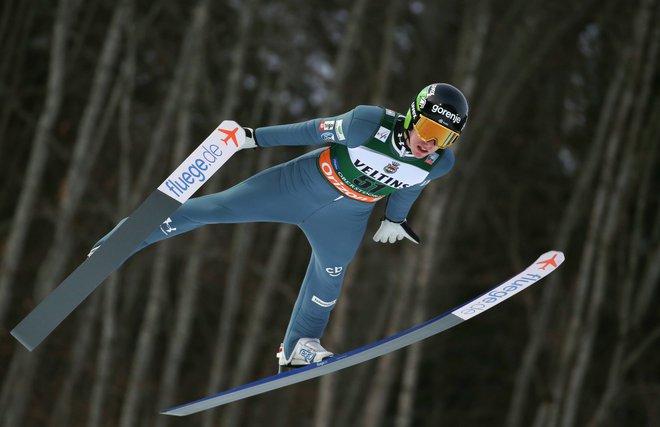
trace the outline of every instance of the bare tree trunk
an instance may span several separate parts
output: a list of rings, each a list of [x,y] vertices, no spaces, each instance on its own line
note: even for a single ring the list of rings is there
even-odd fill
[[[90,303],[93,308],[86,311],[74,340],[75,345],[72,347],[70,371],[66,376],[60,392],[59,392],[51,420],[51,425],[56,426],[69,424],[69,417],[72,395],[80,378],[82,368],[91,343],[91,337],[92,327],[98,314],[99,296],[95,295]],[[99,140],[104,140],[112,123],[114,123],[115,110],[123,93],[123,82],[118,80],[107,104],[107,109],[103,116],[104,118],[99,127],[98,136]]]
[[[116,315],[115,315],[117,296],[117,288],[119,281],[119,274],[115,272],[110,278],[104,289],[103,296],[103,309],[102,330],[99,349],[96,361],[96,378],[93,385],[90,400],[90,410],[87,423],[87,427],[97,427],[102,424],[101,420],[105,418],[103,411],[106,401],[107,392],[111,378],[112,356],[116,333]]]
[[[630,353],[630,348],[631,343],[629,337],[631,326],[635,322],[635,318],[644,314],[645,310],[638,306],[634,307],[632,303],[636,280],[635,274],[643,257],[639,244],[632,243],[628,265],[628,275],[624,281],[622,295],[619,301],[619,331],[609,371],[607,385],[596,410],[588,423],[589,427],[594,427],[605,424],[610,410],[616,399],[621,393],[625,373],[624,366],[626,355]],[[629,139],[635,141],[639,138],[647,143],[636,153],[638,166],[642,164],[641,183],[638,187],[638,194],[636,206],[638,213],[634,221],[633,242],[638,242],[640,236],[644,234],[642,215],[646,208],[650,185],[650,179],[653,162],[658,151],[658,146],[655,142],[659,136],[657,131],[660,127],[656,124],[647,128],[647,132],[640,134],[642,122],[646,122],[645,108],[650,96],[653,77],[656,73],[658,50],[660,43],[660,28],[656,27],[653,31],[652,41],[648,50],[647,58],[644,62],[645,70],[642,84],[638,92],[642,94],[637,100],[636,110],[633,115],[634,121]],[[647,264],[651,271],[655,265],[655,272],[651,280],[657,284],[660,273],[660,243],[654,255],[652,251]],[[660,112],[660,101],[655,100],[655,108],[647,117],[656,117]],[[656,15],[660,14],[660,8],[656,8]],[[650,299],[651,295],[644,295],[644,299]],[[656,130],[655,139],[651,133]]]
[[[284,393],[284,397],[279,402],[269,419],[277,420],[272,426],[287,425],[287,417],[291,393]],[[295,78],[293,72],[297,71],[286,65],[280,71],[275,84],[275,94],[283,93],[286,89],[288,82]],[[274,105],[268,111],[272,114],[268,121],[272,124],[279,124],[286,106],[281,97],[273,96],[274,97],[266,99]],[[262,170],[272,165],[275,151],[268,150],[259,156],[257,170]],[[248,338],[259,335],[259,331],[255,329],[264,321],[259,315],[260,319],[251,321],[249,327],[249,332],[245,334]],[[244,342],[241,347],[240,354],[244,355],[255,346],[259,344],[258,342]],[[269,261],[266,270],[272,272],[266,274],[280,274],[275,263]],[[255,303],[253,313],[257,313],[259,307],[267,304],[266,297],[269,292],[261,299]],[[289,243],[285,243],[287,248],[293,248],[291,241],[295,235],[292,230]],[[277,229],[277,235],[284,232],[285,225]],[[239,381],[237,374],[232,380],[233,385]],[[259,420],[254,425],[260,426],[264,423]],[[265,282],[261,286],[269,284],[271,282]],[[280,241],[279,236],[274,239]],[[279,253],[279,249],[272,252]],[[264,317],[268,314],[264,310]],[[254,351],[246,354],[252,355]],[[278,283],[273,283],[274,287]],[[285,21],[282,25],[286,25]]]
[[[214,357],[209,375],[207,389],[216,390],[222,378],[222,373],[226,366],[226,349],[233,330],[233,321],[238,304],[236,299],[241,277],[244,267],[236,263],[232,263],[224,299],[219,326],[220,330],[214,353]],[[251,0],[241,10],[238,28],[238,39],[232,51],[232,60],[226,84],[219,117],[231,117],[238,102],[239,96],[240,83],[243,73],[246,52],[249,40],[248,36],[255,12],[255,1]],[[234,246],[239,252],[234,258],[244,261],[247,257],[247,248],[246,244],[251,238],[240,233],[251,232],[251,226],[241,226],[234,239]],[[201,243],[196,243],[196,247],[204,247],[205,237],[199,236]],[[216,180],[211,187],[209,191],[216,191],[218,183]],[[200,269],[201,265],[189,267]]]
[[[384,41],[380,50],[380,59],[374,85],[374,94],[371,103],[377,105],[384,105],[385,103],[391,78],[392,61],[395,56],[395,44],[394,44],[398,20],[401,7],[401,0],[391,0],[386,3],[387,10],[385,27],[383,29],[383,37]]]
[[[378,359],[375,373],[372,378],[370,389],[367,393],[369,397],[364,410],[362,423],[366,427],[377,427],[382,425],[388,399],[393,380],[398,373],[398,365],[400,353],[396,352],[384,356]],[[404,260],[400,275],[392,275],[395,282],[389,285],[399,288],[399,295],[395,302],[392,310],[386,336],[390,336],[400,331],[404,324],[409,324],[409,318],[406,314],[412,302],[412,292],[416,268],[418,267],[418,257],[411,245],[404,250]]]
[[[73,241],[71,229],[73,217],[87,184],[90,170],[94,163],[102,142],[95,137],[96,128],[105,100],[112,75],[112,69],[117,59],[119,52],[121,27],[126,8],[126,1],[122,1],[116,6],[95,73],[93,85],[87,105],[84,111],[66,180],[67,188],[60,201],[53,243],[45,261],[37,273],[37,283],[35,291],[35,299],[40,300],[53,288],[62,275]],[[8,378],[3,387],[0,412],[5,420],[5,425],[21,425],[29,399],[42,352],[28,353],[20,346],[15,353],[10,366]],[[91,145],[94,140],[96,146]]]
[[[394,36],[396,32],[397,19],[400,7],[401,0],[390,0],[387,4],[386,24],[383,30],[384,41],[380,51],[380,59],[374,92],[370,103],[377,105],[383,105],[387,94],[391,72],[391,65],[394,54]],[[330,427],[335,417],[335,397],[337,395],[339,375],[321,377],[319,391],[313,423],[315,427]],[[348,300],[337,307],[337,312],[333,314],[334,324],[331,335],[328,336],[329,344],[337,346],[345,340],[344,328],[349,324],[348,318]],[[344,281],[342,293],[346,293],[352,286],[357,277],[361,264],[359,255],[353,261]]]
[[[438,197],[427,194],[420,211],[427,212],[427,216],[422,222],[429,234],[425,236],[426,242],[421,248],[421,258],[414,274],[414,282],[409,285],[414,288],[414,303],[412,307],[412,324],[417,325],[427,320],[426,305],[428,298],[430,283],[432,279],[432,269],[435,265],[437,256],[436,245],[440,238],[439,231],[444,217],[447,200],[447,192],[438,192]],[[403,370],[402,389],[399,395],[397,414],[395,420],[396,427],[406,427],[412,425],[419,367],[421,360],[423,341],[406,348],[406,357]]]
[[[168,269],[171,249],[171,242],[162,242],[158,249],[153,267],[150,289],[144,316],[135,348],[125,395],[122,406],[119,427],[131,427],[140,424],[139,416],[140,404],[145,394],[143,389],[148,369],[152,362],[155,344],[155,336],[158,331],[160,316],[164,306],[166,297],[165,287],[167,286],[169,273]]]
[[[406,353],[404,363],[404,367],[402,375],[402,382],[398,398],[397,412],[395,418],[395,427],[407,427],[413,425],[415,412],[414,407],[417,385],[418,387],[418,372],[421,361],[423,341],[410,346]],[[414,318],[417,322],[418,317],[416,310]],[[423,321],[423,318],[418,321]]]
[[[453,72],[453,79],[460,83],[457,84],[468,100],[472,98],[475,93],[478,75],[478,71],[483,59],[488,34],[489,35],[491,27],[491,0],[478,0],[480,1],[465,3],[467,10],[463,13],[464,17],[461,27],[461,32],[459,40],[459,54]]]
[[[152,362],[159,319],[166,299],[167,271],[170,255],[170,242],[164,242],[157,253],[145,318],[141,329],[130,378],[127,395],[122,410],[120,427],[129,427],[137,424],[140,399],[143,393],[141,385]],[[186,33],[180,61],[186,62],[182,66],[186,71],[177,75],[182,77],[179,84],[184,95],[179,117],[178,136],[173,158],[173,167],[179,164],[181,158],[185,158],[189,148],[191,139],[190,124],[196,78],[199,74],[201,49],[199,45],[205,31],[208,7],[208,0],[201,0],[194,12],[189,29]],[[178,373],[179,361],[184,348],[171,343],[164,373],[164,385],[157,401],[160,405],[172,398],[173,386]],[[197,273],[199,264],[186,266],[191,276]],[[196,283],[184,288],[193,289],[190,298],[194,298]],[[161,416],[157,422],[167,422]],[[183,329],[188,325],[179,324]]]
[[[588,424],[591,427],[606,424],[608,415],[618,396],[622,394],[620,390],[624,384],[626,371],[626,359],[634,350],[630,348],[633,343],[629,337],[631,326],[636,316],[643,315],[644,311],[638,312],[632,303],[635,286],[639,281],[634,275],[643,256],[640,252],[640,246],[632,244],[631,248],[628,275],[623,283],[622,295],[619,299],[619,331],[614,349],[609,371],[607,385],[602,395],[598,406]],[[656,245],[656,251],[651,253],[647,263],[650,272],[655,264],[656,273],[652,279],[657,283],[660,271],[656,264],[660,261],[660,245]],[[643,210],[646,205],[645,197],[648,193],[648,180],[640,186],[637,206]],[[642,164],[641,157],[650,156],[657,152],[657,144],[648,143],[654,147],[644,147],[637,152],[638,162]],[[652,65],[658,52],[654,52],[646,61],[647,69],[656,68]],[[636,221],[634,234],[639,236],[643,233],[641,221]],[[641,90],[642,95],[639,103],[642,107],[648,97],[648,92]],[[640,121],[642,120],[643,109],[638,108],[633,116]],[[639,136],[630,131],[626,139],[634,142]],[[654,46],[657,47],[657,28]],[[647,73],[648,77],[653,73]],[[656,100],[656,106],[660,104]],[[652,161],[646,164],[652,165]],[[632,168],[637,167],[627,165]]]
[[[25,63],[24,59],[28,50],[24,48],[29,42],[35,16],[38,9],[32,4],[27,4],[23,2],[19,2],[18,11],[11,15],[11,21],[14,31],[11,31],[6,44],[2,42],[2,38],[0,38],[0,49],[3,53],[3,60],[0,64],[0,96],[3,100],[3,107],[0,111],[0,141],[7,140],[4,137],[8,123],[13,112],[20,111],[23,107],[18,104],[17,90],[20,86],[21,78],[24,73],[23,70]],[[7,24],[8,18],[3,24]]]
[[[594,279],[593,272],[596,253],[599,242],[598,231],[602,226],[606,198],[604,185],[612,180],[608,176],[599,186],[598,194],[595,199],[595,205],[591,212],[589,233],[584,243],[583,251],[580,261],[580,270],[577,281],[575,294],[573,300],[569,327],[563,343],[558,373],[552,387],[553,394],[558,400],[549,407],[550,411],[548,421],[550,426],[558,425],[561,408],[560,406],[568,380],[569,373],[579,346],[580,333],[585,324],[583,316],[589,293],[589,286]],[[603,170],[613,169],[618,140],[615,144],[609,145]]]
[[[660,209],[656,213],[656,228],[652,232],[653,239],[656,243],[655,248],[650,250],[649,260],[651,260],[647,274],[642,277],[634,304],[631,322],[633,326],[639,328],[644,316],[651,313],[654,300],[653,295],[657,292],[660,285],[656,279],[660,273],[660,263],[653,262],[651,261],[658,258],[660,249]],[[649,141],[650,147],[648,151],[647,160],[646,171],[643,183],[639,190],[640,206],[636,220],[639,224],[637,230],[642,230],[641,224],[643,221],[644,209],[648,204],[645,198],[645,194],[652,194],[651,190],[653,179],[652,171],[654,170],[654,164],[660,152],[659,144],[656,143],[660,137],[660,126],[656,121],[653,126],[648,129],[645,139]],[[660,114],[660,102],[656,97],[654,109],[648,117],[658,117]],[[656,35],[653,47],[657,47],[660,30],[656,26],[655,31]],[[636,238],[636,244],[639,245],[642,238],[641,232]]]
[[[565,338],[557,376],[552,388],[556,403],[550,407],[549,426],[559,425],[570,426],[575,422],[577,409],[575,405],[581,385],[581,377],[586,367],[586,359],[590,354],[593,332],[596,328],[604,277],[603,267],[598,266],[606,261],[597,262],[598,248],[607,243],[601,235],[600,231],[616,213],[608,210],[606,206],[612,184],[614,171],[618,162],[616,156],[625,131],[626,115],[632,105],[634,88],[637,84],[641,58],[633,53],[632,62],[622,61],[635,70],[628,77],[616,109],[617,113],[613,120],[602,170],[602,177],[596,193],[594,205],[590,219],[590,226],[585,242],[581,259],[569,329]],[[644,15],[640,13],[641,20],[637,26],[631,52],[641,52],[634,46],[642,46],[649,23],[644,24]],[[590,287],[592,302],[586,320],[583,316],[588,302]],[[594,267],[597,274],[603,275],[603,281],[592,283]]]
[[[539,65],[552,46],[584,15],[595,0],[588,0],[576,5],[576,9],[559,24],[548,27],[540,39],[530,37],[524,27],[516,28],[513,36],[505,48],[507,54],[498,63],[487,86],[480,92],[474,92],[478,95],[479,108],[471,118],[474,123],[484,120],[498,127],[504,118],[504,113],[519,95],[524,83],[531,77],[532,73]],[[490,125],[488,128],[468,130],[473,140],[480,142],[464,154],[464,175],[459,182],[452,184],[455,188],[451,211],[444,226],[446,232],[443,247],[439,250],[444,251],[454,228],[455,219],[465,208],[466,198],[472,193],[469,189],[476,174],[488,153],[493,146],[492,140],[497,134]],[[537,25],[545,25],[541,20],[542,15],[525,16],[525,20],[530,22],[535,21]],[[454,150],[462,149],[461,144],[457,144]],[[481,117],[482,114],[489,115],[487,119]]]
[[[281,282],[281,268],[293,247],[292,242],[295,229],[289,225],[277,225],[272,252],[273,256],[269,260],[262,275],[263,279],[259,287],[259,295],[249,315],[249,322],[242,342],[238,352],[239,364],[231,377],[230,386],[235,387],[245,383],[254,364],[260,342],[269,311],[268,307],[276,288]],[[221,416],[227,426],[231,426],[242,422],[242,406],[226,407],[226,413]],[[270,110],[271,116],[268,123],[278,124],[285,109],[284,103],[278,98],[264,99],[263,101],[272,101],[274,105]],[[285,90],[286,84],[291,78],[291,69],[287,65],[281,71],[275,85],[275,93],[280,93]],[[260,154],[256,170],[263,170],[271,165],[276,151],[268,150]],[[203,421],[211,426],[211,415]],[[286,422],[286,417],[280,417],[278,420]],[[283,407],[288,407],[285,401]],[[285,399],[291,395],[287,393]]]
[[[128,208],[137,205],[140,199],[154,184],[153,180],[155,171],[159,163],[163,163],[162,154],[162,148],[169,145],[162,142],[170,140],[171,125],[174,121],[174,114],[178,111],[188,73],[190,57],[196,43],[194,31],[189,27],[185,34],[179,53],[175,71],[172,80],[167,86],[167,94],[160,110],[157,123],[150,134],[148,145],[150,154],[145,159],[140,170],[140,174],[135,179],[134,185],[129,195]],[[130,316],[137,301],[136,289],[129,288],[125,293],[126,303],[121,306],[120,319],[125,319]],[[173,154],[180,159],[187,155],[186,149],[182,147]],[[123,212],[129,210],[124,208]]]
[[[649,266],[645,275],[641,277],[640,285],[640,289],[638,293],[638,297],[635,302],[635,314],[633,318],[634,325],[639,327],[639,324],[644,315],[652,312],[654,293],[657,299],[658,290],[660,287],[659,283],[657,279],[660,275],[660,265],[654,261],[660,259],[660,244],[658,244],[658,238],[656,235],[656,244],[648,258],[649,260]]]
[[[63,380],[63,384],[59,391],[51,418],[50,425],[54,427],[71,425],[70,419],[70,415],[72,408],[72,397],[82,375],[82,370],[85,365],[85,361],[91,345],[92,337],[92,332],[100,301],[101,294],[94,294],[90,299],[89,303],[83,310],[79,326],[79,330],[73,343],[70,368]]]
[[[628,358],[637,352],[630,348],[632,343],[629,336],[632,314],[634,307],[630,304],[634,288],[634,269],[630,269],[628,276],[624,282],[623,296],[620,300],[619,309],[619,331],[610,366],[607,384],[598,405],[591,418],[586,425],[590,427],[605,426],[608,422],[608,416],[618,397],[622,395],[622,388],[624,384],[625,375],[631,365]],[[656,263],[660,263],[660,244],[654,256],[649,259],[649,267]],[[660,338],[660,328],[657,328],[655,338],[652,334],[648,337],[653,341]],[[639,349],[644,352],[647,342],[643,342]],[[652,278],[657,282],[660,278],[660,272]],[[638,259],[631,260],[631,264],[638,264]],[[638,258],[641,255],[637,253]]]
[[[439,231],[446,219],[446,208],[450,193],[449,189],[440,188],[435,194],[426,194],[419,212],[427,212],[427,218],[421,221],[429,231],[425,239],[426,243],[421,248],[421,256],[414,284],[416,289],[413,310],[413,324],[417,325],[426,320],[426,306],[430,283],[433,278],[431,268],[435,263],[438,256],[438,243],[441,239]],[[460,38],[462,48],[458,51],[466,53],[458,63],[454,72],[466,97],[470,97],[475,90],[477,78],[477,69],[483,57],[485,40],[488,33],[490,18],[489,1],[483,0],[475,5],[471,4],[468,11],[464,13],[466,17],[463,24]],[[413,424],[414,405],[418,380],[418,373],[421,361],[423,341],[410,347],[406,351],[406,359],[404,364],[401,391],[399,395],[397,414],[395,420],[396,427],[407,427]]]
[[[276,285],[282,282],[282,276],[281,266],[285,264],[286,260],[290,255],[291,241],[296,228],[288,224],[280,224],[278,228],[273,247],[272,257],[269,259],[262,282],[259,287],[259,293],[249,317],[250,321],[246,330],[245,338],[242,343],[238,352],[238,364],[232,376],[231,386],[236,387],[245,383],[256,357],[261,334],[265,327],[269,312],[269,307]],[[241,423],[243,402],[239,402],[226,408],[226,414],[222,418],[224,427],[237,427]]]
[[[235,319],[238,311],[240,296],[240,287],[249,249],[255,231],[253,224],[239,225],[234,237],[231,251],[234,259],[228,272],[223,303],[220,309],[220,319],[218,325],[218,335],[215,347],[213,360],[207,385],[207,391],[211,393],[220,387],[224,379],[223,375],[227,365],[227,352],[230,347],[230,341],[233,335]],[[232,52],[232,62],[225,88],[220,114],[221,117],[231,117],[238,103],[239,97],[240,82],[243,76],[244,65],[249,41],[248,34],[254,18],[256,4],[254,0],[250,0],[242,9],[239,17],[238,40]],[[211,419],[211,414],[205,414],[203,424],[208,426]],[[212,186],[213,190],[217,192],[217,186]]]
[[[369,393],[365,390],[370,387],[369,380],[373,377],[372,370],[372,363],[364,363],[354,368],[351,377],[351,383],[347,390],[342,390],[341,397],[342,395],[341,404],[333,426],[342,426],[351,425],[358,416],[359,408],[364,402],[361,397]],[[385,295],[379,301],[378,311],[374,318],[372,325],[365,339],[365,344],[373,342],[382,337],[387,332],[387,328],[395,302],[396,298],[399,297],[400,287],[392,284],[388,284]],[[365,259],[364,263],[368,269],[370,264]]]
[[[321,378],[319,386],[319,392],[316,401],[313,422],[313,427],[331,427],[335,418],[336,410],[335,406],[336,396],[338,392],[340,375],[326,375]],[[346,331],[350,326],[351,322],[349,316],[349,305],[350,299],[344,297],[343,302],[338,305],[332,317],[333,322],[327,338],[328,348],[338,348],[346,339]],[[361,265],[361,257],[359,254],[351,263],[351,265],[346,274],[342,288],[342,294],[345,295],[354,287]]]
[[[419,342],[406,349],[402,372],[402,380],[399,393],[397,411],[395,417],[395,427],[407,427],[413,424],[414,410],[414,405],[418,380],[418,372],[421,360],[423,342]],[[426,311],[424,306],[428,292],[428,279],[425,281],[419,279],[412,285],[416,288],[412,319],[413,324],[419,324],[426,320]],[[432,264],[431,260],[429,265],[422,270],[428,270]]]
[[[162,373],[162,378],[157,400],[157,407],[163,408],[171,404],[176,391],[183,354],[189,340],[191,326],[194,312],[193,308],[199,287],[199,273],[203,259],[199,255],[203,249],[204,241],[197,237],[193,243],[191,250],[192,255],[187,262],[181,281],[183,285],[178,301],[174,327],[170,338]],[[181,113],[179,117],[179,126],[180,138],[184,140],[189,138],[194,99],[196,98],[198,80],[203,62],[203,39],[206,29],[209,5],[209,1],[201,1],[194,10],[190,39],[192,41],[189,62],[189,69],[183,89],[183,97],[181,103]],[[171,417],[156,417],[155,425],[159,427],[166,427]]]
[[[245,61],[250,40],[250,32],[254,19],[257,5],[256,0],[247,0],[242,4],[238,21],[238,32],[237,41],[233,47],[232,54],[231,66],[223,95],[221,108],[219,116],[225,118],[233,115],[240,100],[240,93],[241,83],[245,67]]]
[[[369,0],[356,0],[353,5],[345,32],[335,60],[334,73],[329,90],[327,99],[320,111],[320,116],[324,117],[332,114],[341,104],[340,100],[342,96],[341,91],[347,75],[350,70],[350,65],[352,50],[359,40],[359,31],[361,27],[367,4]]]
[[[23,254],[27,234],[33,217],[48,154],[48,149],[47,145],[56,119],[59,114],[62,102],[64,87],[64,76],[67,62],[66,49],[71,15],[70,0],[60,0],[53,30],[52,42],[50,48],[50,63],[47,88],[44,107],[39,118],[32,145],[30,157],[21,191],[3,251],[2,262],[0,266],[0,323],[4,323],[11,297],[11,285],[14,280],[18,264]]]
[[[177,390],[178,378],[186,347],[189,341],[191,327],[194,314],[193,308],[199,287],[199,274],[203,260],[193,255],[199,253],[204,243],[202,239],[195,238],[190,246],[191,255],[180,278],[177,282],[182,291],[177,298],[176,313],[173,327],[169,336],[169,342],[161,374],[161,380],[157,400],[157,408],[164,408],[171,404]],[[155,426],[166,426],[172,418],[169,417],[156,417]],[[152,333],[158,333],[154,329]]]
[[[232,261],[227,276],[222,304],[219,309],[220,315],[217,327],[218,332],[213,353],[214,355],[206,390],[210,394],[218,391],[226,381],[228,374],[227,367],[231,365],[230,358],[234,358],[237,354],[230,354],[229,350],[235,348],[232,344],[236,320],[241,301],[241,294],[240,290],[248,259],[249,251],[256,229],[255,224],[242,224],[238,226],[231,247]],[[207,411],[203,416],[203,426],[213,426],[213,411]]]
[[[117,342],[117,310],[118,290],[121,272],[115,272],[109,279],[103,292],[102,327],[96,362],[95,378],[90,397],[90,407],[87,422],[87,427],[99,427],[105,417],[104,410],[111,379],[113,357],[116,351],[115,346]],[[131,4],[128,12],[126,33],[127,43],[127,54],[121,71],[122,86],[123,90],[119,118],[119,178],[117,200],[117,208],[113,216],[115,223],[122,219],[123,215],[129,208],[131,179],[130,160],[131,147],[132,143],[130,130],[132,107],[132,98],[136,74],[136,39],[134,27],[134,12]]]
[[[230,340],[234,333],[234,325],[239,303],[239,290],[244,281],[242,277],[249,268],[247,261],[257,239],[258,228],[255,223],[239,225],[234,237],[231,251],[233,260],[228,276],[218,328],[220,332],[218,336],[210,377],[207,387],[208,393],[215,393],[221,388],[225,378],[229,378],[226,367],[232,365],[226,361],[230,356],[227,351],[231,346]],[[283,231],[280,227],[276,238],[272,257],[269,261],[263,281],[259,288],[259,294],[253,309],[244,339],[234,356],[238,363],[229,383],[232,387],[240,385],[245,382],[257,351],[259,339],[268,310],[268,303],[272,295],[274,284],[279,281],[279,270],[289,246],[290,234],[282,235]],[[229,408],[230,412],[222,417],[225,426],[234,425],[240,421],[241,413],[240,403]],[[251,121],[256,124],[269,101],[265,96],[256,101]],[[260,154],[257,170],[262,170],[268,166],[273,156],[273,151],[267,150]],[[212,426],[217,418],[219,409],[205,412],[202,419],[202,426]],[[275,116],[281,115],[282,105],[277,103],[272,110]],[[277,90],[281,90],[285,79],[279,79]],[[267,93],[269,89],[265,88],[261,93]]]
[[[616,229],[622,210],[624,193],[630,185],[632,163],[633,165],[634,147],[629,147],[630,153],[626,161],[625,169],[621,172],[619,182],[614,194],[606,196],[610,199],[607,207],[602,206],[608,213],[602,232],[601,249],[596,265],[596,270],[583,331],[579,340],[579,345],[577,349],[577,358],[572,370],[567,392],[564,396],[565,408],[561,425],[567,427],[575,425],[580,400],[580,394],[593,349],[593,344],[598,327],[600,313],[608,280],[607,279],[608,274],[607,269]],[[612,187],[611,182],[603,182],[604,192],[610,192]],[[623,135],[619,134],[620,140]]]
[[[162,378],[157,401],[157,408],[164,408],[172,405],[179,383],[179,376],[184,356],[184,352],[190,340],[190,332],[194,315],[194,305],[197,298],[200,282],[199,277],[202,261],[199,257],[193,256],[189,258],[179,283],[182,291],[178,299],[174,328],[171,334],[165,362],[162,372]],[[191,245],[191,252],[199,253],[205,239],[196,238]],[[167,426],[172,417],[156,417],[155,425],[159,427]]]
[[[163,147],[168,145],[161,143],[170,139],[168,134],[176,113],[180,110],[180,100],[184,95],[185,83],[189,69],[189,63],[197,42],[194,38],[197,34],[193,28],[194,23],[192,20],[183,40],[172,81],[168,86],[168,91],[156,124],[151,135],[149,147],[150,155],[145,158],[141,173],[137,178],[131,205],[136,205],[140,199],[154,187],[153,177],[155,168],[160,160]],[[201,3],[209,0],[200,0]]]
[[[365,412],[364,419],[365,425],[375,426],[380,424],[384,413],[388,391],[392,381],[391,374],[394,362],[394,355],[389,355],[382,358],[379,362],[372,386],[372,391],[368,393],[370,397]],[[471,82],[468,77],[473,76],[482,56],[485,37],[487,33],[488,13],[484,11],[477,18],[480,22],[478,37],[474,38],[473,44],[469,50],[471,56],[463,61],[462,72],[455,73],[465,79],[464,84],[470,83],[465,90],[466,96],[470,96],[475,86],[474,78]],[[415,248],[407,248],[406,253],[408,261],[404,263],[406,270],[403,275],[405,278],[401,280],[402,286],[411,286],[415,283],[417,263],[413,260]],[[420,349],[412,349],[411,370],[406,373],[409,389],[412,393],[416,376],[415,358],[419,356],[413,355]],[[398,313],[408,306],[408,299],[399,297],[394,311]],[[428,250],[422,249],[425,254],[433,253],[437,239],[433,238],[428,240],[424,247]],[[404,394],[402,397],[401,408],[402,412],[406,406],[412,404],[413,394]],[[400,413],[399,423],[409,419],[410,414]],[[444,215],[444,208],[436,212],[436,221]],[[422,307],[417,313],[418,319],[423,319],[424,311]],[[444,189],[444,199],[450,192],[450,187]],[[400,328],[400,324],[391,331],[392,333]],[[445,228],[450,229],[454,227],[444,224]],[[450,239],[446,238],[445,242]]]
[[[9,22],[11,21],[10,17],[14,17],[15,15],[13,11],[17,4],[23,3],[16,0],[8,0],[3,3],[3,9],[0,15],[0,46],[4,48],[5,47],[4,40],[6,39],[6,35],[9,31],[10,26]]]
[[[582,168],[570,200],[562,218],[554,246],[560,249],[569,247],[582,212],[590,199],[589,195],[593,192],[592,184],[601,163],[607,140],[608,125],[613,119],[624,80],[625,68],[622,64],[617,70],[612,79],[601,111],[596,133],[592,142],[589,152],[586,156],[586,163]],[[563,274],[559,272],[550,278],[543,291],[540,308],[534,321],[530,338],[524,350],[521,367],[516,376],[515,384],[506,422],[507,427],[518,427],[521,423],[526,400],[529,396],[528,390],[534,374],[535,365],[545,339],[547,329],[550,325],[552,313],[555,308],[555,303]],[[549,414],[548,403],[544,401],[539,408],[536,419],[545,419]]]

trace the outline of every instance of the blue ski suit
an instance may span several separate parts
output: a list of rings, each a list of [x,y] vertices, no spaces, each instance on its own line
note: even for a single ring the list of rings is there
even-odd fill
[[[255,129],[256,141],[259,147],[316,145],[330,143],[330,148],[319,149],[265,170],[226,190],[213,194],[188,200],[165,222],[148,237],[136,251],[156,242],[208,224],[256,222],[277,222],[297,225],[305,234],[311,246],[312,254],[283,342],[285,355],[289,357],[298,339],[303,337],[318,338],[322,336],[339,295],[346,268],[354,256],[363,237],[376,200],[384,195],[388,198],[385,215],[392,222],[404,222],[412,205],[428,182],[447,173],[453,165],[454,157],[449,149],[426,160],[425,169],[410,167],[408,181],[393,180],[390,175],[407,162],[422,162],[411,155],[404,142],[403,116],[378,106],[359,106],[349,112],[335,117],[310,120],[301,123],[264,127]],[[377,156],[376,163],[385,161],[388,172],[376,171],[376,165],[367,166],[372,156]],[[365,181],[385,189],[379,193],[362,189]],[[380,143],[384,148],[355,150]],[[340,165],[341,156],[352,164]],[[368,160],[360,160],[361,153],[365,155]],[[325,154],[326,164],[319,163]],[[351,178],[360,185],[354,185],[347,177]]]

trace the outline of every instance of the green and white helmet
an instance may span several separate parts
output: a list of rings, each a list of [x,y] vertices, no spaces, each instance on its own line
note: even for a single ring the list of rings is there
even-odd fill
[[[436,83],[427,86],[419,93],[408,109],[404,122],[405,129],[409,131],[415,130],[422,140],[434,140],[437,147],[446,148],[453,144],[464,128],[468,117],[468,103],[461,91],[451,85],[443,83]]]

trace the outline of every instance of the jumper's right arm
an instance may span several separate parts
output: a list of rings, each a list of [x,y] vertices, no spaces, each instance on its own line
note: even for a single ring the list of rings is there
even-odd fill
[[[359,106],[354,109],[338,116],[314,119],[299,123],[279,125],[257,128],[255,134],[258,147],[293,146],[322,145],[332,143],[337,143],[347,145],[351,147],[360,145],[375,133],[374,115],[380,116],[382,109],[371,106]]]
[[[279,125],[264,127],[256,129],[256,142],[259,147],[290,146],[302,146],[320,144],[324,142],[319,140],[316,130],[318,119],[314,119],[308,121],[292,124]]]

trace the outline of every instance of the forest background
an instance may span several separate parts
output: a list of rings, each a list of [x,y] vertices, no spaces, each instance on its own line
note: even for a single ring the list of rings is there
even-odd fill
[[[0,7],[0,254],[0,426],[317,426],[643,426],[660,425],[660,197],[659,0],[564,0],[450,0],[258,1],[5,0]],[[277,350],[310,255],[305,236],[294,226],[264,223],[207,227],[147,249],[128,261],[34,352],[25,351],[8,332],[84,258],[93,243],[139,204],[222,119],[234,119],[245,126],[257,127],[335,115],[361,104],[378,104],[403,113],[422,86],[440,80],[462,88],[472,106],[467,128],[454,149],[458,161],[452,173],[427,187],[408,218],[424,243],[377,244],[371,241],[383,209],[378,205],[358,255],[351,266],[323,344],[342,353],[439,315],[503,281],[550,248],[565,251],[567,261],[552,277],[484,315],[434,338],[361,366],[184,419],[158,415],[158,410],[275,373]],[[202,191],[220,191],[267,167],[305,153],[305,148],[286,147],[239,152]]]

